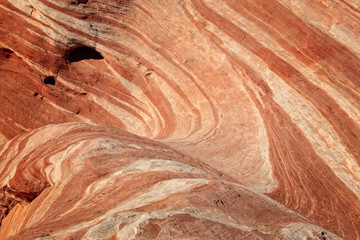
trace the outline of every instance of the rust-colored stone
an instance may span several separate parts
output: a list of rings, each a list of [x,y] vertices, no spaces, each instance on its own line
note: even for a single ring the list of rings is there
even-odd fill
[[[360,9],[357,0],[304,0],[300,1],[280,0],[186,0],[178,1],[30,0],[26,1],[2,0],[0,4],[0,220],[0,239],[68,238],[78,239],[181,238],[218,239],[327,238],[360,239]]]

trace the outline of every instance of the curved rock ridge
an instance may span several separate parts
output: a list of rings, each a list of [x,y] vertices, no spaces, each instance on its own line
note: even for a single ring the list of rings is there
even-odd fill
[[[139,137],[108,126],[96,126],[79,123],[68,123],[59,125],[52,125],[32,131],[9,142],[1,149],[0,183],[2,191],[0,198],[0,205],[9,207],[2,214],[3,219],[0,231],[1,239],[97,239],[172,238],[238,239],[242,237],[253,238],[285,238],[321,237],[322,232],[333,239],[338,239],[337,236],[313,224],[305,218],[262,195],[254,192],[240,185],[229,177],[223,176],[217,171],[160,143]]]
[[[106,124],[156,142],[165,148],[170,148],[214,169],[238,184],[267,197],[300,214],[313,223],[332,232],[345,239],[360,239],[360,54],[360,9],[357,0],[305,0],[301,1],[279,0],[183,0],[179,1],[97,0],[1,0],[0,6],[0,98],[2,102],[0,113],[0,144],[6,144],[11,139],[29,131],[51,124],[78,122],[97,125]],[[27,184],[35,188],[23,195],[7,199],[2,212],[6,213],[19,202],[24,206],[41,192],[46,191],[52,183],[36,177]],[[1,190],[1,194],[14,194],[6,187]],[[19,225],[21,221],[14,213],[13,223]],[[19,217],[25,210],[16,206]],[[10,179],[13,175],[0,175]],[[70,174],[75,165],[68,168]],[[281,232],[294,233],[289,229]]]

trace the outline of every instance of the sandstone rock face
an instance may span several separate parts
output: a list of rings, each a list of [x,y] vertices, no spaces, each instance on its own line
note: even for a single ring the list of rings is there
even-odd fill
[[[1,151],[2,165],[2,176],[1,180],[3,192],[1,200],[2,205],[9,206],[9,214],[3,219],[0,234],[11,239],[32,239],[36,238],[51,239],[106,239],[110,238],[129,239],[144,237],[169,239],[174,238],[193,237],[229,239],[239,239],[245,236],[254,239],[281,237],[320,237],[323,229],[312,224],[305,218],[289,210],[267,197],[238,184],[234,180],[207,166],[160,143],[133,135],[108,126],[96,126],[80,123],[57,124],[38,129],[8,142]],[[326,233],[335,239],[336,235]]]
[[[358,0],[297,1],[283,0],[183,0],[179,1],[99,0],[0,0],[0,96],[1,102],[0,147],[0,216],[1,220],[0,239],[62,239],[201,238],[216,239],[328,238],[360,239],[360,12]]]

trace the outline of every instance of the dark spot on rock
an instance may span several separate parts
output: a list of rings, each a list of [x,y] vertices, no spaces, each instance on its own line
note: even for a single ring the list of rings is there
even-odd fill
[[[77,116],[80,112],[80,111],[79,109],[76,113]]]
[[[85,15],[86,16],[82,16],[81,19],[87,19],[89,17]]]
[[[34,97],[38,96],[38,93],[37,92],[34,92],[33,96],[36,96]]]
[[[2,48],[2,51],[9,53],[13,53],[13,51],[9,49],[5,48]]]
[[[8,55],[4,56],[8,59],[10,58],[10,55],[6,54]]]
[[[67,59],[70,63],[88,59],[92,59],[99,60],[104,59],[102,55],[99,52],[92,48],[85,46],[80,46],[69,52]]]
[[[44,84],[47,85],[55,85],[55,78],[52,76],[47,76],[44,80]]]
[[[51,235],[49,234],[43,234],[39,236],[41,238],[46,237]]]
[[[75,5],[83,4],[87,4],[88,2],[88,0],[74,0],[70,2],[70,4]]]
[[[152,74],[151,70],[149,73],[148,71],[145,75],[146,78],[150,77],[151,73]]]
[[[43,100],[44,97],[42,95],[40,99]]]

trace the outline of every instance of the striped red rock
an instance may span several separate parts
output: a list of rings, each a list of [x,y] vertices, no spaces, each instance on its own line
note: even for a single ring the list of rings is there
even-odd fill
[[[1,238],[16,239],[97,239],[170,238],[182,237],[215,239],[266,238],[320,237],[324,230],[311,224],[307,219],[285,208],[271,199],[240,185],[234,180],[209,167],[158,142],[139,137],[108,126],[96,126],[78,123],[69,123],[60,125],[52,125],[32,131],[7,143],[1,150],[1,188],[3,192],[0,199],[1,205],[8,205],[8,211],[3,211],[3,216],[9,213],[3,220],[0,232]],[[330,233],[325,233],[328,237],[338,238]]]
[[[88,214],[96,194],[90,196],[82,210],[82,199],[69,216],[79,214],[78,222],[92,222],[87,226],[71,228],[65,220],[55,220],[56,212],[49,212],[49,217],[39,217],[54,200],[46,199],[47,194],[58,194],[62,203],[71,192],[56,193],[57,185],[48,178],[47,168],[69,174],[77,167],[71,164],[54,166],[47,162],[56,156],[59,143],[49,138],[49,153],[31,163],[30,159],[13,158],[7,151],[27,151],[24,145],[30,144],[34,150],[44,147],[40,139],[31,142],[15,140],[8,142],[11,138],[23,139],[33,135],[18,135],[49,124],[75,122],[112,125],[106,131],[124,131],[144,138],[134,137],[132,144],[156,144],[157,151],[168,148],[202,166],[209,166],[208,173],[192,179],[215,179],[214,190],[203,189],[193,192],[190,180],[188,195],[169,194],[180,204],[169,212],[188,207],[198,208],[202,204],[189,201],[217,191],[219,195],[230,195],[233,190],[223,187],[229,182],[240,185],[236,191],[250,191],[258,205],[252,209],[235,205],[231,207],[236,223],[244,221],[240,212],[261,212],[258,207],[269,203],[266,195],[280,204],[306,218],[301,220],[291,212],[284,220],[273,221],[265,232],[259,230],[262,220],[255,214],[251,221],[260,221],[257,226],[240,233],[228,222],[214,226],[220,237],[241,236],[266,238],[263,234],[293,238],[294,228],[307,229],[302,224],[309,221],[345,239],[360,239],[360,87],[360,9],[356,0],[297,1],[283,0],[214,0],[150,1],[124,0],[113,1],[93,0],[41,0],[37,1],[1,0],[0,5],[0,98],[2,102],[0,114],[0,143],[8,143],[3,147],[2,168],[7,174],[1,175],[3,187],[15,184],[25,196],[4,199],[3,212],[11,208],[0,229],[8,235],[34,237],[31,232],[36,221],[21,220],[21,216],[56,223],[50,227],[55,233],[39,233],[47,227],[39,226],[36,234],[62,237],[69,233],[68,228],[80,230],[79,236],[94,236],[90,229],[108,228],[88,219],[95,218],[127,224],[129,230],[132,225],[119,216],[115,220],[104,213],[100,218]],[[170,229],[167,217],[158,213],[163,207],[152,202],[139,212],[148,212],[144,219],[152,219],[146,227],[152,234],[144,237],[170,237],[156,228]],[[52,136],[69,131],[70,126],[82,128],[89,133],[88,141],[101,146],[101,136],[91,137],[94,126],[70,124],[51,127],[45,132]],[[42,172],[41,179],[30,177],[26,183],[13,175],[21,167],[27,171]],[[191,215],[206,235],[191,235],[211,238],[208,221]],[[178,172],[162,168],[160,172],[151,172],[159,178],[176,179]],[[131,166],[130,155],[124,158],[121,166],[114,166],[113,172]],[[108,179],[90,168],[95,166],[89,163],[88,178]],[[90,154],[94,151],[85,146],[71,156],[79,158],[79,154]],[[78,47],[85,47],[98,51],[92,54],[77,52]],[[77,146],[75,140],[64,137],[64,146]],[[144,193],[134,184],[124,191],[138,191],[139,196]],[[85,181],[79,191],[92,188],[81,173]],[[162,155],[149,154],[148,159],[161,159]],[[276,208],[271,210],[282,216],[284,210]],[[193,229],[186,227],[185,235],[189,237]],[[227,181],[219,178],[218,173],[228,177]],[[320,237],[319,232],[314,230],[313,238]],[[121,139],[127,133],[121,132],[117,137]],[[67,213],[65,209],[58,207],[57,211]],[[307,230],[297,232],[300,238]],[[230,212],[221,210],[227,218]],[[19,150],[10,149],[19,144]],[[84,193],[77,193],[79,197],[85,197]],[[5,164],[14,162],[12,168]],[[113,205],[107,209],[119,209]],[[265,212],[265,218],[273,215]],[[182,221],[190,221],[187,215]]]

